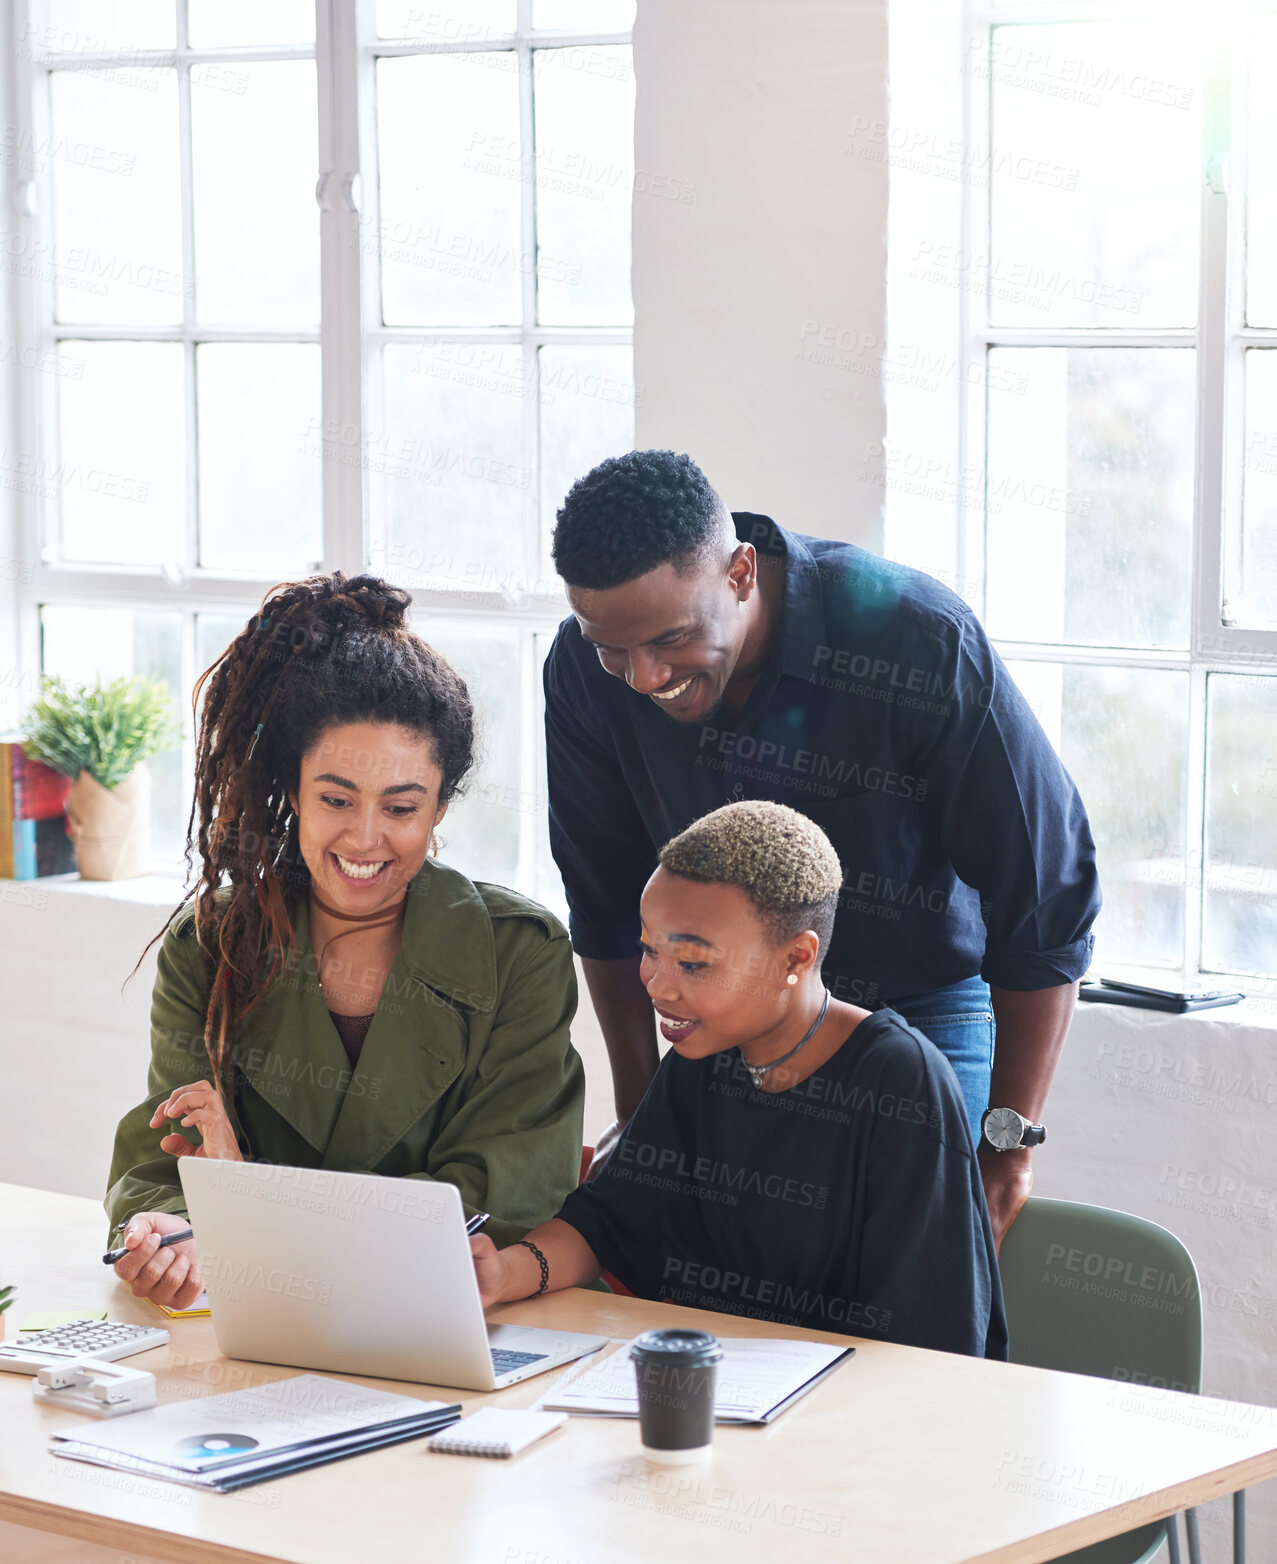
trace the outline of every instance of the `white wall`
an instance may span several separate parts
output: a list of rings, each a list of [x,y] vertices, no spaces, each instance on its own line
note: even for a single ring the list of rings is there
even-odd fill
[[[33,562],[24,558],[18,535],[16,495],[11,483],[15,475],[12,437],[14,401],[24,385],[33,390],[34,375],[28,370],[24,375],[15,360],[13,319],[17,278],[10,269],[8,256],[0,249],[0,432],[0,552],[0,734],[12,729],[17,723],[20,705],[31,696],[30,688],[23,689],[20,682],[17,607],[20,582],[33,571]],[[0,159],[0,236],[7,236],[14,223],[16,170],[13,159]],[[14,119],[9,107],[13,100],[12,74],[16,64],[6,49],[0,48],[0,123],[11,125]],[[7,29],[0,25],[0,45],[7,41]]]
[[[634,250],[636,446],[687,450],[733,508],[763,512],[800,531],[881,547],[881,466],[877,456],[886,428],[880,379],[831,369],[823,341],[871,339],[880,353],[885,333],[886,165],[853,156],[856,118],[886,116],[886,0],[810,0],[784,6],[775,0],[641,0],[634,36],[637,91]]]
[[[1114,1207],[1155,1221],[1180,1237],[1197,1263],[1203,1295],[1205,1352],[1204,1389],[1209,1395],[1277,1407],[1277,1032],[1270,1002],[1252,1000],[1231,1009],[1184,1016],[1098,1005],[1079,1005],[1047,1109],[1048,1141],[1035,1156],[1035,1194]],[[1270,1482],[1249,1495],[1249,1559],[1277,1559],[1277,1483]],[[1223,1499],[1201,1511],[1204,1552],[1209,1564],[1231,1559],[1231,1506]]]

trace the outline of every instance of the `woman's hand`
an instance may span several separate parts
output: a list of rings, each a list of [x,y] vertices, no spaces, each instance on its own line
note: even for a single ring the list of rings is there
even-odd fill
[[[189,1307],[203,1291],[203,1281],[194,1238],[166,1248],[157,1248],[162,1235],[191,1226],[186,1218],[163,1212],[136,1213],[130,1220],[122,1242],[130,1252],[114,1265],[115,1274],[129,1285],[134,1295],[177,1309]]]
[[[243,1159],[221,1098],[211,1081],[201,1080],[176,1089],[155,1111],[150,1122],[150,1128],[159,1128],[166,1120],[179,1119],[183,1126],[195,1126],[200,1132],[203,1144],[197,1148],[184,1136],[174,1132],[164,1136],[160,1143],[161,1149],[177,1157],[191,1155],[238,1161]]]
[[[470,1238],[470,1246],[480,1293],[481,1303],[484,1308],[503,1300],[503,1292],[507,1277],[507,1267],[502,1251],[498,1251],[490,1238],[478,1233]]]

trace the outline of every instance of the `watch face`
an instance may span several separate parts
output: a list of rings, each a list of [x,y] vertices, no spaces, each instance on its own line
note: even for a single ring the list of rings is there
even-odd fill
[[[1022,1142],[1024,1127],[1024,1121],[1019,1113],[1009,1108],[996,1108],[989,1111],[985,1121],[984,1130],[986,1138],[994,1148],[1002,1151],[1019,1148]]]

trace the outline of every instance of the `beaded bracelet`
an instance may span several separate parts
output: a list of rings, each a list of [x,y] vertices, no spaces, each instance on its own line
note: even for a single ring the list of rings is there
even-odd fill
[[[535,1294],[528,1295],[532,1297],[539,1297],[547,1291],[549,1279],[549,1270],[548,1263],[543,1253],[536,1245],[525,1239],[514,1241],[519,1245],[529,1248],[539,1263],[541,1278],[540,1285]]]

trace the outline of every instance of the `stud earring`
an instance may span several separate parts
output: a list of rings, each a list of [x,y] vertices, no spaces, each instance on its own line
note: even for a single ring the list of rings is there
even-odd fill
[[[789,986],[793,986],[797,984],[798,980],[797,974],[791,973],[787,976],[786,981]]]

